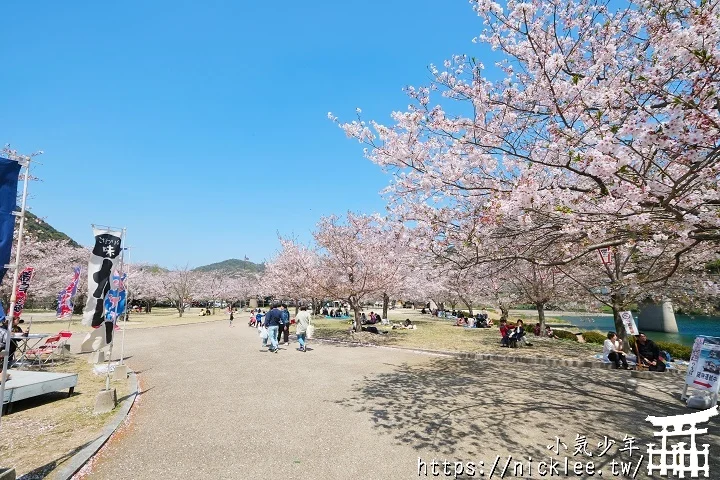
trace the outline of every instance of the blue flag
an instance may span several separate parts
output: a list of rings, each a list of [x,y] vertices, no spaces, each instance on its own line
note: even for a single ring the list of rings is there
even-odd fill
[[[13,214],[16,208],[18,178],[21,166],[17,161],[10,160],[0,157],[0,284],[1,284],[6,272],[5,266],[10,260],[15,222],[15,217]]]

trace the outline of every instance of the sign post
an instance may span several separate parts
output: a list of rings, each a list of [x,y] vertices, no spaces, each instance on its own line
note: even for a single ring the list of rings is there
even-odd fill
[[[686,400],[688,387],[709,392],[712,394],[712,405],[716,405],[718,401],[718,395],[720,384],[720,337],[698,336],[695,340],[687,372],[686,379],[681,398]]]
[[[639,331],[636,324],[632,314],[630,311],[624,311],[620,313],[620,317],[623,324],[625,328],[627,334],[634,336],[639,335]]]

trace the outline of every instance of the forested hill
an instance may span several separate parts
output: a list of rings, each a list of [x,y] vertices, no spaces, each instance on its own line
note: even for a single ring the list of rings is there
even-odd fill
[[[260,272],[264,271],[264,264],[257,264],[247,260],[231,259],[220,262],[211,264],[195,268],[194,271],[202,272],[219,271],[241,271]]]
[[[67,235],[57,230],[47,222],[28,211],[26,211],[24,229],[27,233],[41,241],[58,240],[65,240],[69,241],[71,246],[76,247],[80,247],[80,245]],[[16,229],[19,224],[19,222],[16,222]]]

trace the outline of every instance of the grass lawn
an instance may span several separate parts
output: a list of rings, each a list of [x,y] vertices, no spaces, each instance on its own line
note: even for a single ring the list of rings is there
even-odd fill
[[[78,382],[73,395],[68,398],[67,391],[55,392],[13,403],[13,413],[3,417],[0,429],[0,464],[4,467],[15,467],[18,477],[28,474],[27,479],[44,478],[46,473],[58,466],[87,444],[97,439],[102,429],[116,411],[101,415],[93,415],[96,394],[105,387],[105,376],[95,375],[84,357],[69,355],[63,361],[57,362],[49,371],[68,373],[78,373]],[[129,394],[128,382],[117,381],[111,385],[117,389],[118,400]]]
[[[166,308],[153,308],[152,313],[130,313],[127,325],[128,329],[157,327],[206,322],[211,321],[228,320],[228,315],[224,309],[217,308],[214,315],[200,316],[201,308],[189,308],[180,318],[176,309]],[[26,322],[20,326],[25,330],[28,328],[31,316],[32,318],[31,333],[56,333],[62,330],[69,330],[75,333],[86,333],[92,331],[91,327],[82,325],[80,315],[74,315],[71,321],[65,320],[57,321],[52,313],[33,313],[25,312],[22,317]],[[235,314],[235,321],[246,321],[250,314],[242,311]],[[126,324],[121,321],[118,325],[122,327]]]
[[[598,345],[584,344],[569,340],[557,340],[535,337],[531,333],[528,338],[534,346],[509,349],[500,347],[500,334],[497,326],[487,329],[468,329],[454,326],[454,320],[439,319],[420,314],[418,310],[404,309],[389,310],[389,321],[399,323],[408,318],[417,326],[415,330],[398,329],[394,330],[387,326],[377,326],[378,330],[389,333],[378,335],[365,332],[359,333],[348,333],[351,326],[350,321],[316,318],[313,322],[316,326],[316,337],[370,344],[434,350],[481,353],[490,353],[577,359],[588,360],[595,354],[601,352],[602,347]]]

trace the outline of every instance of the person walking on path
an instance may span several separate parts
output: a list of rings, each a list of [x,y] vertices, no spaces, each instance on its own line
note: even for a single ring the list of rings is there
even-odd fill
[[[307,306],[301,306],[299,312],[296,317],[296,332],[299,345],[298,351],[306,352],[306,336],[308,327],[310,323],[311,315],[307,310]]]
[[[230,309],[230,315],[229,319],[230,327],[234,326],[233,325],[234,316],[233,311],[231,306]]]
[[[282,315],[277,304],[274,304],[272,309],[265,315],[265,325],[268,331],[268,338],[270,341],[270,351],[277,354],[278,348],[278,340],[279,328],[282,324]]]
[[[284,345],[289,345],[289,335],[290,317],[289,312],[286,305],[281,305],[280,311],[282,316],[282,323],[279,327],[277,342],[280,343],[281,339],[281,335],[284,336]]]

